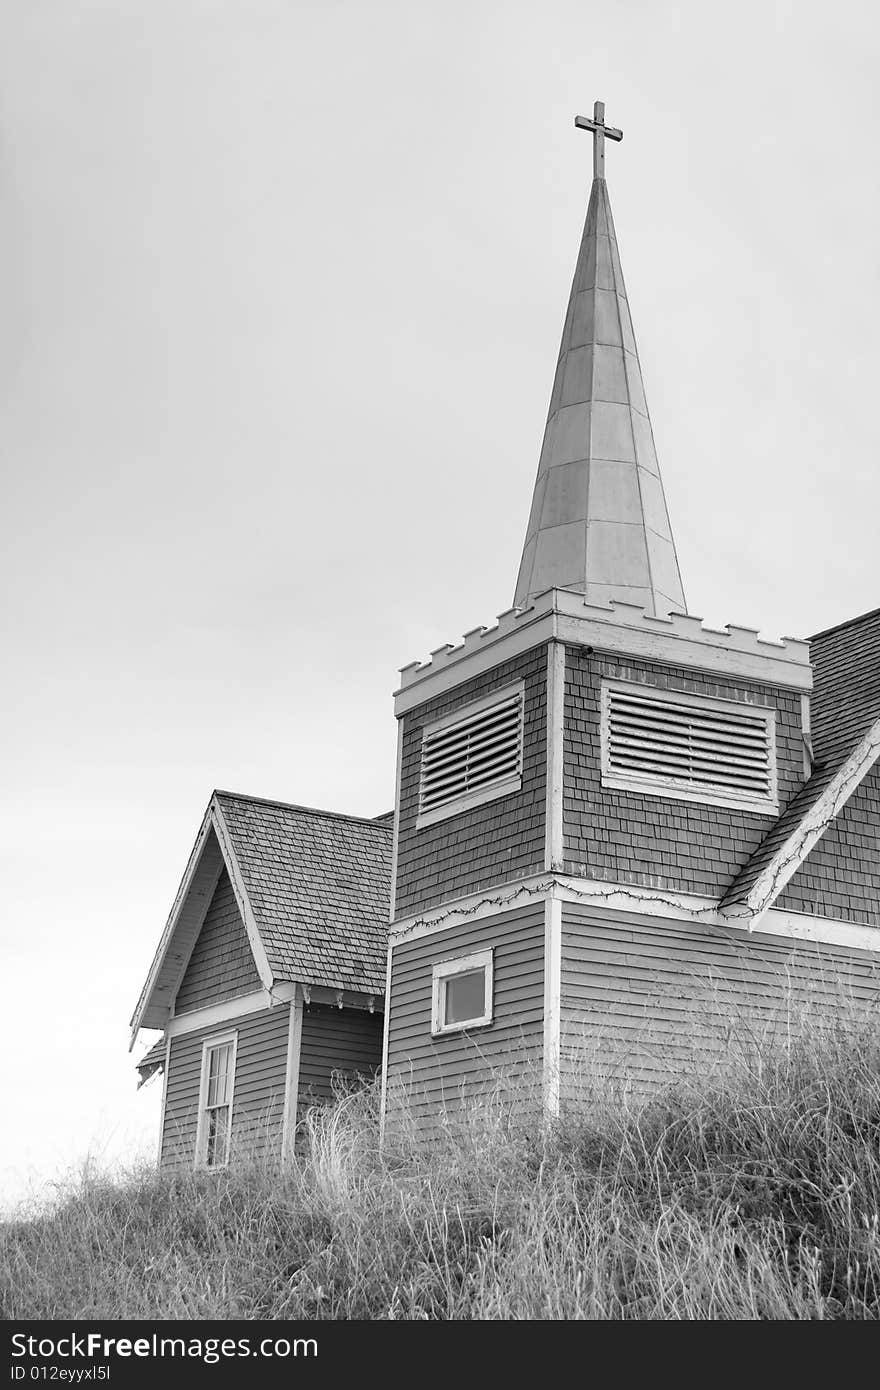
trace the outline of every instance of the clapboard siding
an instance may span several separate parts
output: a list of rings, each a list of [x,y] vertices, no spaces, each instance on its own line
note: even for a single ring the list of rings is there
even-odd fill
[[[403,717],[395,914],[402,916],[493,884],[541,871],[544,867],[546,748],[547,647],[542,645],[432,699]],[[423,726],[518,680],[525,682],[522,789],[417,830]]]
[[[746,709],[774,709],[779,806],[783,809],[802,787],[803,757],[800,698],[796,693],[753,681],[707,675],[690,669],[585,652],[566,647],[564,738],[564,862],[566,872],[581,877],[631,883],[720,897],[753,853],[775,821],[775,814],[707,804],[601,785],[600,708],[602,681],[616,680],[689,695],[738,703]]]
[[[716,1065],[782,1033],[797,1032],[808,1018],[811,1026],[851,1008],[856,1011],[880,1003],[880,963],[872,953],[844,947],[740,932],[672,919],[649,918],[567,903],[563,907],[561,1021],[563,1097],[573,1101],[598,1078],[613,1079],[634,1090],[649,1090],[704,1065]]]
[[[185,1013],[206,1005],[227,1000],[261,989],[261,982],[228,873],[225,868],[221,872],[214,894],[175,1000],[175,1014]]]
[[[163,1130],[162,1166],[190,1168],[194,1164],[203,1043],[208,1039],[236,1032],[238,1036],[233,1101],[232,1146],[263,1157],[279,1154],[284,1103],[290,1005],[281,1005],[228,1022],[172,1038]]]
[[[462,925],[393,947],[387,1087],[390,1117],[397,1106],[406,1102],[417,1116],[436,1117],[441,1109],[459,1106],[462,1096],[475,1096],[502,1077],[505,1083],[533,1082],[536,1067],[540,1066],[543,1045],[544,919],[543,902],[529,907]],[[431,1033],[433,964],[493,947],[494,978],[493,1023],[487,1027],[435,1037]]]
[[[353,1009],[335,1009],[329,1006],[311,1005],[303,1008],[298,1099],[298,1119],[309,1105],[331,1099],[335,1086],[356,1084],[359,1079],[371,1079],[382,1065],[383,1014]]]

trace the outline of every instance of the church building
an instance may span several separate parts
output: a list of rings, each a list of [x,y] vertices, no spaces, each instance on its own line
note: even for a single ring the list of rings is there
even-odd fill
[[[163,1071],[162,1165],[219,1166],[245,1147],[284,1157],[292,1151],[299,1118],[341,1082],[381,1072],[385,1117],[405,1103],[424,1125],[490,1086],[525,1087],[551,1119],[586,1093],[597,1078],[646,1094],[672,1079],[699,1053],[722,1064],[732,1048],[846,1009],[877,1006],[880,972],[880,608],[804,640],[765,641],[748,627],[707,628],[687,607],[651,426],[604,171],[605,140],[621,140],[597,102],[592,119],[576,118],[593,136],[594,177],[565,320],[513,605],[494,622],[404,668],[395,697],[398,744],[395,811],[370,820],[215,791],[131,1024],[163,1033],[138,1064],[143,1077]]]

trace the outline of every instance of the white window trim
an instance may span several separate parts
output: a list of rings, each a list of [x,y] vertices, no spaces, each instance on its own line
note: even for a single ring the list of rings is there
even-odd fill
[[[206,1168],[207,1128],[208,1057],[210,1049],[228,1044],[232,1044],[231,1065],[231,1079],[229,1103],[229,1119],[227,1137],[227,1152],[223,1163],[213,1165],[210,1172],[228,1166],[231,1149],[234,1107],[234,1097],[237,1061],[237,1049],[238,1031],[215,1035],[203,1041],[202,1049],[197,1130],[194,1168]]]
[[[774,707],[752,704],[745,701],[723,700],[632,682],[608,680],[601,684],[600,742],[601,784],[603,788],[629,791],[670,799],[742,810],[750,810],[768,816],[777,815],[779,810],[776,745],[776,711]],[[641,694],[649,699],[726,713],[744,711],[761,719],[767,731],[768,749],[768,766],[772,793],[768,796],[698,786],[659,775],[639,773],[625,773],[610,767],[611,738],[610,729],[610,693],[615,690]]]
[[[493,691],[488,695],[459,708],[449,714],[424,725],[419,756],[419,774],[420,780],[425,741],[435,734],[467,721],[476,715],[519,695],[520,701],[519,732],[519,764],[522,769],[524,739],[525,683],[521,680]],[[420,809],[415,823],[418,830],[520,790],[522,786],[522,770],[518,773],[490,785],[463,794],[443,805],[424,812]]]
[[[494,973],[492,948],[468,955],[434,964],[432,975],[432,1035],[436,1036],[465,1031],[487,1026],[493,1022],[494,1008]],[[479,969],[485,970],[485,1012],[481,1017],[449,1024],[443,1023],[445,986],[447,980],[458,975],[472,972]]]

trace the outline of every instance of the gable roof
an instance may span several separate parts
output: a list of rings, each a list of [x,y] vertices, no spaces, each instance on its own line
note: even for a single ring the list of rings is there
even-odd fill
[[[290,981],[380,995],[384,993],[393,823],[386,815],[374,820],[222,791],[213,793],[132,1020],[132,1042],[140,1028],[164,1028],[223,866],[228,872],[263,987],[269,991],[275,981]]]
[[[810,777],[773,826],[726,893],[721,906],[753,916],[763,914],[803,862],[818,839],[880,756],[880,608],[816,634],[810,641],[815,680],[811,710],[813,769]]]
[[[219,791],[214,794],[228,832],[273,977],[374,993],[384,993],[389,906],[392,824],[388,819],[372,820]]]

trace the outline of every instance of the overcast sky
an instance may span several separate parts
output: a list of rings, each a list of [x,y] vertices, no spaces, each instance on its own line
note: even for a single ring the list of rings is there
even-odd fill
[[[136,1094],[126,1027],[213,786],[371,816],[393,805],[395,670],[510,606],[590,176],[591,140],[572,125],[600,97],[626,138],[607,152],[609,190],[690,612],[800,637],[878,605],[880,302],[880,21],[876,4],[602,0],[428,0],[6,0],[0,11],[0,447],[2,451],[2,995],[0,1203],[91,1153],[106,1160],[155,1145],[159,1085]]]

